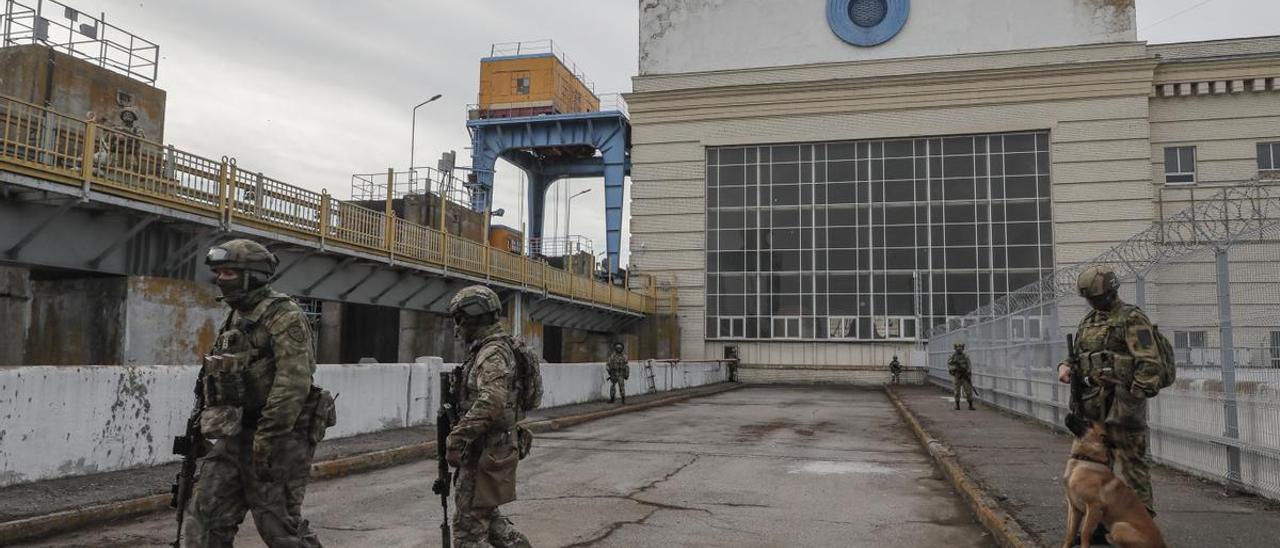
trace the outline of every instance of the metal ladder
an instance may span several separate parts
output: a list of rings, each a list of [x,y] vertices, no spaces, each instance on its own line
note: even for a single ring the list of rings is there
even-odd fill
[[[654,393],[658,391],[655,384],[655,373],[653,367],[653,359],[645,360],[644,370],[644,374],[647,384],[647,393]]]

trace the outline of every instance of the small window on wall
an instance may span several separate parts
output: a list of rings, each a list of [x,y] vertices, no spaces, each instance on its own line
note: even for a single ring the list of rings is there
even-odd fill
[[[1257,159],[1259,171],[1280,172],[1280,142],[1270,142],[1268,143],[1259,143],[1257,146]]]
[[[1192,146],[1184,147],[1166,147],[1164,155],[1164,165],[1166,184],[1194,184],[1196,180],[1196,147]]]
[[[531,91],[531,78],[527,75],[515,77],[515,82],[516,94],[523,95],[528,95]]]
[[[1269,354],[1270,359],[1269,363],[1271,368],[1280,368],[1280,331],[1271,331],[1269,334],[1270,343]]]

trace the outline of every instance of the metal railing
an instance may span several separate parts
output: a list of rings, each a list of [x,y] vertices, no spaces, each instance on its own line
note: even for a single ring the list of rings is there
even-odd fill
[[[105,15],[96,18],[54,0],[34,0],[34,7],[12,0],[4,0],[4,12],[0,14],[0,37],[4,47],[29,44],[46,45],[56,50],[153,85],[158,71],[159,46],[106,22]]]
[[[1280,194],[1275,187],[1253,181],[1219,189],[1214,197],[1192,203],[1184,210],[1156,221],[1152,227],[1085,264],[1064,266],[1039,282],[969,315],[976,320],[968,324],[939,326],[928,341],[930,381],[950,387],[947,364],[954,343],[964,342],[973,366],[973,380],[982,401],[1053,425],[1061,425],[1069,402],[1069,387],[1057,381],[1057,364],[1067,357],[1065,335],[1076,331],[1077,322],[1089,310],[1086,301],[1074,294],[1075,276],[1089,264],[1110,264],[1121,278],[1120,298],[1141,307],[1174,347],[1178,381],[1149,400],[1150,454],[1155,461],[1274,499],[1280,499],[1280,286],[1275,267],[1280,261]]]
[[[655,313],[658,301],[669,298],[653,282],[644,287],[621,288],[549,267],[545,262],[453,236],[394,216],[393,212],[374,210],[295,186],[241,167],[229,156],[216,161],[11,98],[0,97],[0,169],[78,188],[87,197],[90,190],[167,207],[218,220],[224,230],[242,226],[288,235],[327,246],[386,257],[390,261],[440,268],[486,279],[501,280],[590,304],[641,313]]]
[[[450,202],[470,208],[472,203],[472,193],[463,180],[457,177],[446,174],[433,167],[416,167],[408,170],[391,173],[393,198],[401,198],[407,195],[436,194],[443,193]],[[388,172],[383,172],[352,175],[351,190],[350,196],[352,200],[362,202],[381,201],[387,199]]]
[[[550,38],[545,40],[499,43],[492,44],[489,57],[505,57],[525,55],[552,55],[559,59],[569,71],[589,89],[594,93],[595,85],[577,65]]]

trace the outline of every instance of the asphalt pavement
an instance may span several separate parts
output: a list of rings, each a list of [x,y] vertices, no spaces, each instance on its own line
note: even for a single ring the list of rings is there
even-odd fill
[[[603,419],[538,436],[533,454],[519,465],[518,501],[502,507],[515,525],[529,536],[534,546],[789,546],[993,547],[993,543],[932,464],[880,390],[812,387],[752,387]],[[310,487],[304,512],[327,546],[438,546],[441,509],[428,488],[436,473],[433,460],[315,483]],[[131,521],[48,539],[28,546],[87,547],[161,546],[172,540],[173,516],[154,514]],[[249,519],[237,539],[237,546],[262,547]]]

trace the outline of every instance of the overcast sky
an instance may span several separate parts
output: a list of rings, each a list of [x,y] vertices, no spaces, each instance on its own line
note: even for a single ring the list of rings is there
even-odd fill
[[[469,165],[469,139],[464,125],[466,104],[476,102],[479,62],[494,42],[552,39],[595,81],[599,92],[628,91],[638,63],[637,0],[369,0],[362,2],[330,0],[61,0],[87,13],[105,12],[108,22],[161,45],[158,86],[168,91],[165,141],[206,157],[235,156],[239,165],[312,190],[326,188],[337,197],[348,197],[351,174],[383,172],[389,167],[403,168],[409,162],[411,107],[438,92],[444,98],[419,110],[416,164],[433,165],[443,150],[457,149],[461,165]],[[1279,33],[1280,2],[1273,0],[1138,0],[1139,38],[1155,43],[1263,35]],[[583,234],[595,241],[597,253],[604,250],[603,193],[598,180],[574,180],[572,191],[594,187],[591,193],[575,200],[572,234]],[[520,176],[514,168],[500,169],[495,205],[508,211],[504,223],[518,226]]]

